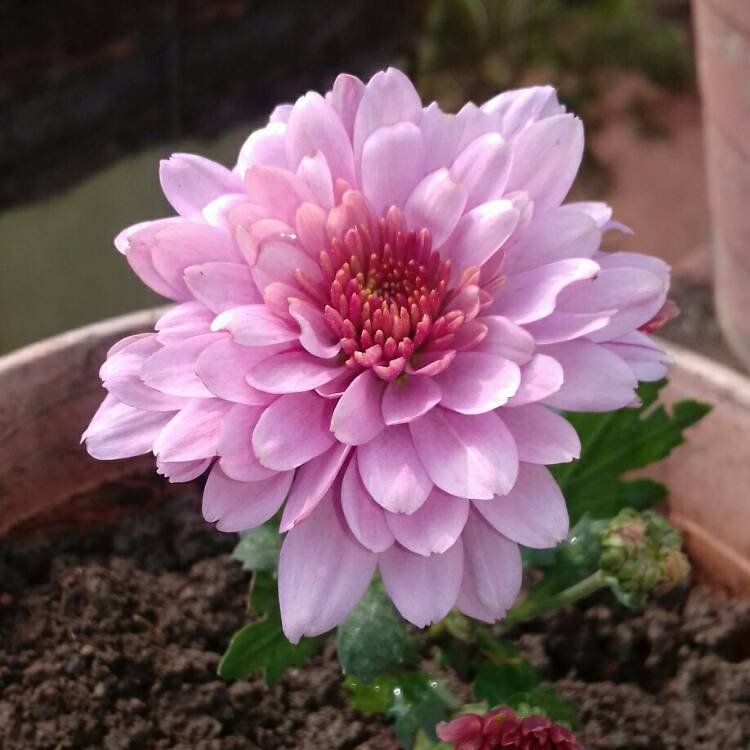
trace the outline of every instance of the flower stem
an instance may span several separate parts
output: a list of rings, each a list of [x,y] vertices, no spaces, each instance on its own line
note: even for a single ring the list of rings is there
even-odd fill
[[[557,593],[543,599],[535,600],[525,597],[509,610],[504,619],[505,624],[510,625],[531,620],[588,596],[608,585],[606,574],[601,570],[597,570],[593,574],[571,586]]]

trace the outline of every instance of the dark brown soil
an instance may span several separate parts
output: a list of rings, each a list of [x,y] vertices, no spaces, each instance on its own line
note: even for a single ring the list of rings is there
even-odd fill
[[[0,541],[0,749],[5,750],[167,750],[241,750],[299,748],[310,750],[395,750],[397,745],[384,722],[355,715],[349,708],[331,646],[304,670],[292,670],[271,690],[258,681],[226,683],[215,676],[218,660],[233,631],[243,624],[248,578],[229,557],[235,537],[218,533],[200,519],[197,489],[189,488],[157,509],[108,527],[10,543]],[[581,707],[580,739],[588,750],[747,750],[750,746],[750,602],[716,601],[703,589],[695,588],[632,615],[603,599],[584,608],[568,608],[516,636],[521,649],[542,672]]]

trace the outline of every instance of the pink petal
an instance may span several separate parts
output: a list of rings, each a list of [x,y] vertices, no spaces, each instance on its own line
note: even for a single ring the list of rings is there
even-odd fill
[[[596,313],[569,313],[557,308],[553,313],[540,320],[525,325],[525,329],[531,334],[538,345],[563,342],[589,335],[604,328],[610,321],[613,310]],[[589,280],[572,284],[565,292],[581,284],[586,284]],[[579,289],[578,294],[586,292]]]
[[[580,456],[580,441],[572,425],[564,418],[544,406],[537,404],[530,404],[519,408],[502,410],[502,419],[511,432],[518,449],[519,460],[536,464],[566,463]]]
[[[337,360],[329,361],[315,357],[307,352],[300,350],[275,354],[264,360],[248,373],[247,380],[251,386],[265,392],[281,394],[308,391],[327,383],[344,373],[345,369]]]
[[[196,155],[181,153],[175,153],[170,159],[161,161],[159,175],[163,192],[167,199],[178,213],[187,218],[195,218],[200,217],[202,209],[213,200],[227,193],[244,193],[241,180],[234,173],[217,163]]]
[[[496,494],[506,494],[514,484],[518,468],[518,454],[511,433],[494,412],[468,416],[438,407],[408,424],[418,456],[433,482],[439,487],[450,494],[471,499],[489,499]]]
[[[496,532],[489,524],[472,511],[463,533],[464,551],[463,577],[456,604],[463,613],[473,618],[492,623],[502,618],[515,601],[519,593],[522,580],[522,566],[520,553],[517,545]]]
[[[484,103],[481,108],[484,112],[491,113],[500,117],[501,131],[506,138],[514,137],[525,127],[539,119],[564,112],[565,108],[559,104],[554,87],[548,85],[522,88],[503,92]]]
[[[457,352],[453,350],[448,351],[426,352],[418,352],[414,354],[407,364],[406,369],[407,373],[424,377],[433,377],[444,371],[452,363],[456,356]]]
[[[433,488],[433,484],[417,456],[408,428],[403,425],[395,425],[384,429],[376,438],[358,448],[357,455],[360,476],[366,488],[375,501],[389,511],[396,513],[412,513],[424,503]]]
[[[365,87],[361,80],[355,76],[347,74],[339,74],[334,82],[330,95],[330,104],[339,116],[350,140],[353,138],[354,123],[361,99],[364,93]]]
[[[521,381],[520,367],[508,359],[481,352],[460,352],[449,368],[435,378],[442,394],[440,405],[464,414],[478,414],[490,411],[506,403],[508,399],[516,393]]]
[[[517,392],[507,401],[507,406],[514,407],[543,400],[559,390],[564,380],[564,373],[561,365],[553,358],[544,354],[536,354],[528,363],[521,368],[521,382]]]
[[[244,175],[245,188],[251,201],[265,209],[268,218],[277,219],[289,225],[293,223],[297,209],[304,202],[313,200],[312,193],[302,179],[288,170],[275,167],[251,166]]]
[[[376,73],[366,85],[361,97],[354,124],[352,140],[354,147],[355,159],[359,158],[366,139],[379,127],[404,122],[418,123],[422,113],[422,104],[419,96],[409,78],[394,67],[387,70]]]
[[[391,206],[404,207],[409,196],[423,175],[424,149],[421,132],[417,126],[411,123],[404,122],[399,124],[378,128],[366,141],[362,152],[361,181],[364,194],[371,202],[376,215],[384,215]]]
[[[185,282],[196,299],[204,304],[213,312],[217,314],[227,309],[241,305],[261,302],[262,298],[254,283],[249,269],[245,264],[229,263],[208,263],[199,265],[190,266],[185,269]]]
[[[509,319],[498,315],[480,317],[476,320],[487,327],[488,331],[487,335],[479,344],[476,351],[494,355],[508,359],[520,365],[526,364],[532,358],[535,346],[533,337],[525,330]]]
[[[272,122],[265,127],[255,131],[247,138],[240,151],[237,167],[240,175],[244,176],[245,172],[252,166],[270,166],[280,168],[288,168],[286,156],[285,141],[287,125],[283,122]]]
[[[172,462],[162,461],[157,458],[156,465],[157,473],[167,478],[170,483],[178,483],[191,481],[195,479],[205,472],[209,467],[211,463],[211,458],[199,460],[180,462]]]
[[[535,211],[539,213],[559,205],[572,185],[580,164],[583,152],[583,128],[580,120],[569,114],[561,114],[539,120],[522,131],[513,143],[513,164],[506,188],[507,192],[519,190],[526,191],[535,202]]]
[[[427,557],[415,554],[398,545],[394,545],[379,556],[379,566],[385,588],[396,607],[404,618],[417,627],[422,628],[439,621],[446,616],[455,604],[461,582],[464,555],[462,541],[460,539],[444,553]]]
[[[389,382],[384,392],[381,406],[383,418],[386,425],[405,424],[427,412],[439,402],[441,397],[441,389],[432,378],[420,376],[405,376]]]
[[[141,369],[141,378],[147,386],[175,396],[198,398],[208,398],[212,395],[197,375],[197,361],[206,348],[216,342],[217,338],[214,334],[209,333],[175,343],[167,344],[146,359]]]
[[[203,517],[210,522],[218,521],[217,529],[224,532],[242,531],[259,526],[272,518],[283,502],[292,480],[293,471],[278,473],[266,480],[255,482],[238,482],[228,478],[216,464],[210,474],[205,487],[203,497]]]
[[[224,473],[231,479],[247,482],[264,480],[274,475],[274,471],[261,465],[252,447],[252,433],[263,410],[259,405],[254,407],[238,404],[231,407],[223,419],[217,450],[220,457],[219,463]]]
[[[467,193],[466,210],[470,210],[481,204],[501,198],[510,172],[512,157],[512,149],[498,133],[490,133],[474,140],[463,150],[451,167],[450,172],[452,178],[465,186]]]
[[[590,217],[569,205],[553,209],[534,218],[530,224],[520,232],[518,238],[508,250],[503,270],[508,273],[517,273],[557,261],[575,257],[579,258],[592,257],[599,247],[601,240],[601,231]]]
[[[451,165],[459,151],[465,126],[465,122],[455,115],[443,112],[435,102],[424,108],[419,124],[422,131],[425,147],[425,171],[429,172],[439,168]]]
[[[653,381],[661,379],[666,373],[666,365],[672,362],[672,358],[667,354],[652,340],[645,334],[638,331],[634,331],[604,345],[607,350],[615,354],[626,362],[633,372],[638,381]]]
[[[567,537],[569,526],[568,514],[562,492],[546,467],[523,463],[520,466],[517,482],[508,495],[485,501],[477,501],[474,505],[475,509],[501,534],[519,544],[533,548],[548,548],[556,546]]]
[[[268,405],[274,397],[251,387],[246,380],[246,374],[261,361],[275,353],[286,348],[287,344],[264,347],[252,347],[242,346],[229,337],[222,337],[206,348],[198,358],[196,368],[196,374],[210,392],[214,395],[232,402],[254,406]]]
[[[354,455],[346,469],[341,488],[341,501],[342,509],[349,527],[358,541],[368,549],[376,553],[383,552],[391,546],[394,540],[386,522],[384,509],[372,499],[362,482],[358,468],[356,455]]]
[[[203,304],[195,301],[190,301],[172,307],[157,320],[155,327],[158,341],[163,344],[173,343],[200,335],[209,333],[213,315]]]
[[[600,345],[587,341],[573,341],[543,347],[542,351],[557,360],[563,368],[564,380],[562,387],[546,399],[546,403],[554,407],[575,411],[608,411],[629,405],[634,399],[637,380],[628,366],[620,357]]]
[[[298,270],[302,272],[312,281],[316,283],[322,282],[322,276],[319,263],[311,258],[304,250],[292,243],[274,239],[266,240],[261,244],[256,263],[252,269],[252,275],[259,289],[263,290],[268,284],[279,281],[297,287],[296,275]]]
[[[311,203],[303,203],[297,211],[296,222],[297,234],[301,245],[312,258],[319,258],[320,252],[328,249],[330,244],[326,230],[326,221],[329,214],[319,206]]]
[[[296,169],[303,157],[314,156],[319,150],[324,155],[334,178],[341,178],[353,185],[355,181],[354,158],[350,140],[341,120],[331,106],[318,93],[310,92],[296,101],[290,116],[286,136],[286,150],[288,161],[292,169]]]
[[[551,314],[555,309],[558,296],[567,286],[581,279],[591,278],[601,269],[597,263],[588,259],[571,259],[556,262],[525,272],[510,276],[498,292],[491,308],[493,313],[505,316],[519,324],[530,323]]]
[[[336,441],[330,427],[333,404],[311,392],[283,395],[265,409],[253,433],[253,444],[254,450],[260,461],[266,467],[278,470],[285,470],[295,468],[323,453]]]
[[[320,635],[341,623],[363,595],[369,584],[377,562],[377,556],[356,541],[349,530],[338,503],[334,501],[333,493],[329,492],[309,517],[289,532],[284,540],[279,561],[279,596],[283,631],[291,643],[297,643],[303,635],[311,636]]]
[[[451,496],[436,487],[425,502],[415,511],[408,515],[399,513],[386,513],[386,522],[397,542],[410,551],[420,555],[442,554],[452,546],[460,536],[469,515],[470,504],[468,500]]]
[[[452,180],[447,169],[441,169],[425,177],[415,188],[409,197],[405,207],[405,216],[410,227],[416,230],[424,228],[430,230],[433,247],[440,247],[452,232],[463,213],[466,202],[466,190],[461,184]]]
[[[512,233],[518,223],[519,213],[511,201],[505,200],[495,200],[476,207],[462,217],[451,236],[441,250],[441,256],[452,261],[455,278],[460,271],[474,266],[480,267],[495,254]]]
[[[297,470],[291,492],[287,501],[281,521],[280,531],[285,533],[307,518],[313,511],[334,482],[352,447],[336,443],[326,452],[306,463]]]
[[[144,411],[119,402],[112,395],[107,395],[93,417],[82,438],[90,455],[101,460],[127,458],[151,452],[154,442],[163,428],[175,414],[171,412]]]
[[[284,343],[298,340],[299,333],[288,323],[273,313],[264,304],[254,304],[239,307],[224,311],[215,318],[211,326],[212,331],[228,330],[238,344],[258,347]]]
[[[115,246],[126,255],[127,261],[135,273],[147,286],[160,295],[176,301],[191,299],[190,291],[182,285],[175,286],[164,278],[154,265],[153,250],[156,235],[166,227],[179,224],[183,221],[177,217],[149,222],[143,222],[123,230],[115,239]]]
[[[105,388],[119,401],[135,408],[153,411],[174,411],[179,409],[187,402],[184,398],[163,393],[144,384],[141,379],[141,372],[144,361],[162,347],[153,333],[132,337],[128,340],[118,342],[117,349],[110,350],[107,359],[102,366],[99,373]]]
[[[297,169],[298,176],[304,180],[318,204],[328,210],[334,206],[334,179],[325,157],[322,152],[318,151],[312,156],[303,157]],[[297,216],[301,209],[297,208]]]
[[[167,423],[155,441],[153,448],[155,454],[165,461],[187,461],[207,458],[216,455],[222,426],[222,421],[231,405],[219,399],[201,399],[190,402]]]
[[[292,302],[289,306],[289,313],[299,325],[301,330],[299,340],[302,347],[313,355],[325,359],[329,359],[337,355],[341,347],[340,341],[332,331],[325,320],[324,316],[318,308],[307,302]]]
[[[381,408],[381,403],[385,382],[368,368],[353,380],[336,404],[331,421],[330,427],[339,441],[351,445],[358,445],[368,442],[377,436],[384,429],[384,424]]]
[[[156,233],[151,243],[152,261],[155,269],[172,287],[178,290],[183,299],[192,295],[185,284],[184,275],[186,267],[209,262],[241,262],[242,258],[232,242],[229,233],[207,225],[184,222],[171,225]]]

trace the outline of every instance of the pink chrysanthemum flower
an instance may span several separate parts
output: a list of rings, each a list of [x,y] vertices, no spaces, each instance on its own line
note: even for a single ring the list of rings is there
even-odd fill
[[[247,530],[270,519],[284,502],[279,587],[284,630],[291,641],[326,631],[345,619],[378,568],[385,586],[401,615],[419,627],[440,620],[454,605],[478,620],[497,621],[514,601],[522,579],[518,546],[555,546],[569,530],[564,499],[544,464],[572,461],[580,453],[577,435],[555,409],[603,411],[634,403],[636,382],[663,377],[665,356],[643,331],[665,303],[669,268],[660,260],[636,254],[599,252],[601,235],[614,225],[609,207],[600,203],[561,204],[577,172],[583,149],[582,123],[563,109],[549,86],[510,91],[453,115],[423,104],[408,77],[391,68],[367,82],[342,74],[325,97],[313,92],[275,110],[266,126],[249,136],[232,171],[197,156],[178,154],[161,164],[161,185],[179,216],[135,225],[118,236],[115,244],[147,286],[178,303],[156,323],[156,332],[127,338],[113,346],[100,373],[108,394],[84,436],[95,458],[119,458],[154,451],[159,471],[174,481],[187,481],[210,469],[202,504],[205,517],[223,531]]]
[[[581,746],[570,731],[542,716],[519,717],[508,707],[497,707],[480,716],[476,714],[463,714],[448,722],[440,722],[436,729],[439,739],[452,744],[455,750],[582,750]]]

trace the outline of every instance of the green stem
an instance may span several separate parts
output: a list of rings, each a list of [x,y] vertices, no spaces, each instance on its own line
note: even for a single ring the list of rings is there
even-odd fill
[[[597,570],[593,574],[564,590],[539,601],[529,601],[528,597],[520,601],[509,610],[504,620],[504,624],[510,625],[534,619],[540,616],[586,597],[608,585],[605,573],[601,570]]]

